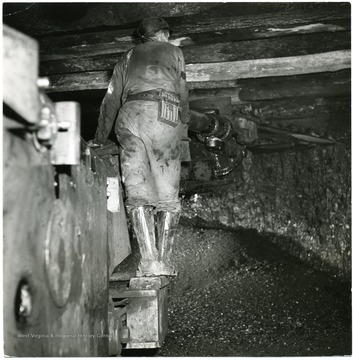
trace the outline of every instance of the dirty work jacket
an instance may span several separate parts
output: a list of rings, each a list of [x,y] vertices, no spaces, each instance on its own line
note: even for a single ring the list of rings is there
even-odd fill
[[[187,117],[188,107],[184,57],[180,49],[166,42],[149,41],[128,51],[116,65],[108,89],[101,106],[95,142],[103,144],[106,140],[112,128],[117,115],[115,130],[121,149],[121,160],[122,177],[127,197],[126,205],[130,207],[144,205],[152,205],[161,210],[179,210],[180,206],[178,197],[180,177],[180,147],[181,139]],[[180,95],[181,103],[180,121],[175,128],[158,120],[158,102],[142,100],[135,100],[126,102],[127,97],[144,91],[162,89]]]

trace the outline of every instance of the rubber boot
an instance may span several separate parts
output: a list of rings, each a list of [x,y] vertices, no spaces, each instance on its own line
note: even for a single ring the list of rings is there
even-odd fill
[[[177,272],[171,264],[170,260],[174,241],[180,216],[180,212],[161,211],[157,213],[157,226],[158,242],[159,260],[164,268],[164,275],[169,276],[177,276]]]
[[[141,260],[137,271],[136,276],[150,276],[159,275],[155,273],[158,272],[158,263],[159,255],[156,246],[155,232],[154,215],[153,208],[148,206],[138,206],[140,207],[133,208],[129,210],[129,213],[132,224],[138,243],[140,251],[141,256]]]

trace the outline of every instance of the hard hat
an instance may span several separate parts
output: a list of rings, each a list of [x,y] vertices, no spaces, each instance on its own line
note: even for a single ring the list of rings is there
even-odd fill
[[[147,18],[142,21],[139,25],[137,29],[137,33],[141,38],[145,38],[153,35],[160,30],[170,30],[169,27],[168,23],[163,19],[159,17],[150,17],[152,18]]]

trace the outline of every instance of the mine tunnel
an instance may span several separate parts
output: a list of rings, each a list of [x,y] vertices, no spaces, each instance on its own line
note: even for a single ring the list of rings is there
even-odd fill
[[[349,2],[265,2],[47,3],[5,3],[3,7],[3,307],[4,354],[11,356],[175,356],[340,356],[352,354],[351,307],[351,7]],[[185,60],[185,73],[188,90],[188,122],[181,142],[179,192],[181,211],[170,260],[177,270],[178,276],[138,276],[136,271],[143,256],[126,207],[126,190],[122,173],[122,147],[112,130],[104,146],[94,148],[88,144],[95,136],[101,107],[115,66],[130,51],[141,44],[135,32],[143,18],[162,17],[170,27],[169,43],[181,50]]]

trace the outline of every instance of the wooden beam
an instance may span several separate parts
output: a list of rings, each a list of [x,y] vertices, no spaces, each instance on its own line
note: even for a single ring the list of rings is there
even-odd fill
[[[205,92],[214,91],[212,90],[221,91],[228,91],[227,89],[231,88],[235,88],[239,86],[238,85],[239,81],[235,80],[231,80],[229,81],[219,81],[199,82],[189,82],[188,85],[189,89],[192,93],[195,90],[204,90]]]
[[[128,2],[87,2],[76,3],[54,3],[50,2],[42,3],[38,2],[33,4],[29,9],[27,4],[18,4],[4,3],[4,19],[10,26],[13,24],[20,24],[21,28],[19,30],[36,37],[45,35],[52,33],[78,32],[89,29],[115,27],[121,27],[133,24],[137,24],[143,17],[160,16],[167,18],[178,16],[186,16],[207,11],[219,6],[219,3],[195,2],[186,3],[156,2],[152,3],[136,2],[132,3]],[[16,16],[8,16],[12,13],[16,13]]]
[[[184,57],[187,64],[192,63],[205,63],[229,61],[235,61],[293,56],[298,54],[303,55],[350,49],[351,43],[350,32],[329,33],[325,34],[325,41],[322,41],[322,34],[297,35],[247,41],[220,43],[208,45],[203,45],[187,46],[183,48]],[[100,71],[113,69],[122,54],[105,54],[91,56],[68,58],[49,61],[41,61],[40,66],[41,75],[44,76],[54,74],[89,71]]]
[[[198,81],[223,81],[247,78],[253,78],[279,76],[284,76],[340,70],[350,68],[351,64],[351,54],[350,50],[343,50],[317,54],[270,59],[261,59],[242,61],[205,64],[190,64],[186,66],[187,81],[191,82]]]
[[[49,77],[51,84],[51,86],[45,91],[49,93],[52,92],[70,91],[91,90],[106,89],[110,80],[112,72],[110,71],[104,71],[100,72],[92,72],[78,73],[68,74],[54,75]]]
[[[256,59],[267,59],[275,58],[319,53],[341,50],[350,49],[351,43],[350,32],[331,33],[325,34],[325,41],[322,41],[322,34],[317,34],[295,35],[271,38],[249,40],[247,41],[221,43],[206,45],[187,46],[183,48],[186,63],[204,63],[215,62],[238,61]]]
[[[231,16],[214,18],[210,16],[206,19],[198,15],[182,17],[175,25],[173,37],[171,41],[174,45],[183,47],[185,46],[247,40],[291,35],[296,34],[303,34],[346,31],[350,29],[350,11],[334,10],[300,10],[282,13],[267,13],[254,16]],[[88,33],[46,37],[40,38],[41,59],[46,61],[71,57],[122,53],[137,44],[134,35],[135,28]]]
[[[234,112],[238,105],[248,107],[250,103],[255,104],[259,104],[259,110],[265,108],[267,103],[273,103],[272,100],[279,99],[283,99],[283,109],[293,107],[290,103],[290,98],[326,98],[328,97],[337,99],[342,96],[350,99],[351,89],[351,75],[350,70],[343,70],[336,72],[332,72],[284,77],[263,78],[253,79],[244,79],[237,81],[205,82],[188,84],[190,89],[189,97],[190,101],[197,99],[217,97],[231,97]],[[90,105],[98,107],[104,96],[106,88],[96,90],[85,90],[54,92],[50,92],[50,98],[54,101],[77,101],[81,103],[85,109]],[[281,107],[280,103],[277,107]]]
[[[246,3],[234,3],[230,2],[222,3],[215,2],[211,3],[188,2],[180,3],[161,2],[151,3],[131,3],[127,2],[107,3],[51,3],[35,3],[29,9],[27,5],[4,3],[4,20],[8,25],[21,24],[19,30],[29,35],[36,37],[54,33],[82,32],[88,29],[110,29],[135,26],[143,17],[156,16],[163,16],[175,30],[186,21],[192,24],[197,20],[205,23],[205,27],[210,18],[222,18],[232,15],[243,18],[247,16],[255,17],[267,13],[285,14],[300,11],[309,13],[326,11],[333,12],[350,13],[350,3],[311,3],[285,2],[279,3],[275,2],[265,3],[258,2]],[[17,14],[9,16],[12,12]]]
[[[112,71],[117,62],[120,58],[122,54],[104,54],[102,55],[86,56],[53,60],[45,61],[40,61],[40,72],[41,76],[46,76],[56,74],[58,74],[93,71]]]
[[[350,95],[351,91],[351,75],[350,70],[342,70],[338,72],[333,72],[292,76],[250,79],[244,79],[236,81],[222,82],[213,82],[191,83],[189,87],[191,88],[189,95],[190,100],[214,96],[225,97],[231,97],[233,105],[255,101],[297,97],[318,97],[341,96]],[[216,85],[221,85],[217,88],[216,89]]]
[[[202,83],[205,87],[195,87],[190,91],[189,96],[190,100],[216,96],[219,97],[231,97],[233,107],[239,104],[247,104],[254,101],[268,100],[297,97],[326,97],[345,96],[350,95],[351,91],[350,70],[343,70],[338,72],[313,74],[284,77],[280,77],[239,80],[235,85],[231,81],[228,86],[226,82],[221,82],[224,86],[219,88],[215,88],[212,81],[208,86],[208,82]]]
[[[180,35],[178,38],[171,39],[169,43],[180,47],[184,50],[186,46],[204,45],[229,42],[236,42],[250,40],[272,38],[294,35],[333,33],[350,30],[350,20],[340,21],[340,25],[328,24],[311,24],[307,26],[296,26],[282,30],[272,28],[266,29],[260,28],[242,29],[218,31],[215,33],[197,33],[185,36]],[[60,37],[50,38],[48,42],[53,45],[46,47],[41,41],[41,51],[40,55],[41,61],[50,61],[80,57],[85,57],[103,55],[115,55],[123,53],[136,45],[140,42],[129,35],[119,37],[115,36],[113,31],[108,34],[99,34],[101,33],[89,34],[94,38],[98,38],[91,44],[88,38],[81,39],[81,43],[76,45],[69,46],[65,40]],[[76,34],[75,39],[81,36]],[[98,41],[101,36],[102,38]]]
[[[278,35],[278,32],[293,31],[299,31],[298,26],[310,25],[306,28],[301,29],[307,31],[312,27],[314,30],[313,24],[323,23],[328,25],[333,21],[346,19],[350,19],[350,12],[348,8],[344,11],[338,7],[336,9],[324,10],[295,10],[288,12],[265,13],[257,15],[237,16],[229,16],[222,18],[217,18],[210,16],[201,20],[203,21],[198,21],[199,16],[188,17],[184,18],[178,30],[183,34],[205,33],[219,31],[228,31],[232,29],[261,28],[274,32]],[[292,30],[294,25],[297,30]]]
[[[349,50],[342,50],[318,54],[270,59],[263,59],[231,62],[200,64],[190,64],[186,65],[187,81],[190,83],[196,82],[225,81],[249,78],[255,78],[285,76],[332,71],[336,71],[350,68],[351,63]],[[104,71],[102,72],[94,72],[67,74],[50,76],[51,84],[51,88],[47,92],[58,91],[71,91],[107,88],[111,72]]]

